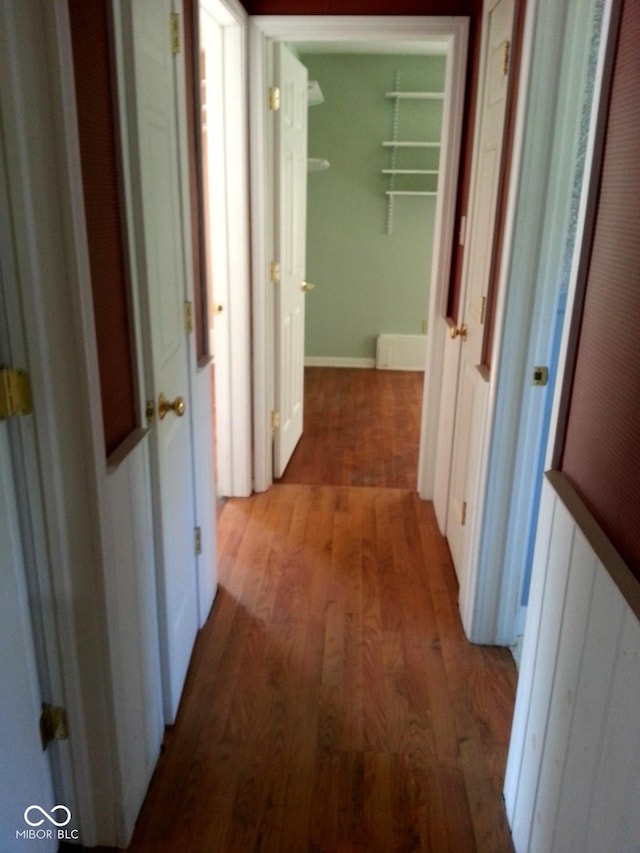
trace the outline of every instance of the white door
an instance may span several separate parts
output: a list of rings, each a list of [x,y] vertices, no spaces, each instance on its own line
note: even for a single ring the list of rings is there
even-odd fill
[[[52,815],[51,808],[55,806],[47,751],[43,751],[39,735],[39,724],[41,696],[37,672],[26,582],[21,536],[17,511],[17,500],[13,477],[7,423],[0,421],[0,707],[2,711],[2,730],[0,734],[0,850],[13,853],[27,849],[41,852],[58,850],[57,829],[50,821],[51,817],[62,822],[67,817],[61,809]],[[37,809],[30,810],[27,817],[31,824],[42,823],[38,828],[25,821],[25,812],[31,805],[47,811],[47,818]],[[40,830],[41,837],[21,834]]]
[[[485,27],[486,37],[481,87],[482,93],[475,158],[471,205],[469,213],[463,276],[463,313],[460,327],[451,327],[457,334],[447,345],[459,351],[460,358],[453,451],[449,489],[446,532],[461,589],[461,610],[466,604],[465,598],[472,573],[469,563],[468,545],[475,517],[480,455],[488,394],[488,375],[481,365],[486,307],[493,255],[497,204],[501,173],[504,129],[508,87],[509,53],[513,24],[514,0],[490,0],[485,6]]]
[[[151,456],[159,598],[159,613],[165,719],[168,724],[174,721],[198,626],[197,567],[194,543],[195,520],[188,337],[185,324],[187,260],[183,223],[182,194],[178,128],[177,85],[181,79],[175,66],[183,57],[172,53],[170,35],[171,0],[139,0],[129,5],[132,13],[138,157],[134,169],[138,170],[139,188],[133,188],[141,216],[138,259],[144,322],[148,326],[149,370],[146,378],[148,399],[155,401],[155,417],[151,424]],[[162,418],[162,399],[168,401],[169,409]]]
[[[303,422],[304,363],[306,218],[308,71],[284,45],[276,43],[274,61],[275,79],[280,91],[280,109],[275,112],[275,143],[276,255],[280,264],[280,282],[276,285],[275,302],[275,377],[274,390],[275,408],[280,418],[274,434],[274,477],[281,477],[302,433]]]
[[[228,290],[229,274],[227,211],[227,178],[225,140],[224,65],[224,49],[223,28],[211,12],[208,4],[202,4],[200,10],[200,41],[202,157],[204,212],[204,233],[208,282],[208,316],[209,349],[214,361],[216,480],[218,496],[232,496],[232,432],[230,367],[229,360],[230,303]]]

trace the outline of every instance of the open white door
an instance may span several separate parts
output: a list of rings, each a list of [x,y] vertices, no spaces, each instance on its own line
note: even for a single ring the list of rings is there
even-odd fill
[[[0,849],[9,853],[27,849],[45,853],[58,849],[57,827],[50,820],[56,820],[62,825],[69,817],[64,809],[52,814],[54,803],[48,755],[42,748],[39,735],[41,700],[30,617],[22,544],[17,509],[17,499],[12,471],[7,423],[0,421],[0,705],[3,723],[0,738],[2,760],[0,766]],[[25,811],[31,806],[37,807],[29,811],[25,820]],[[41,834],[25,835],[38,830]]]
[[[463,274],[463,314],[461,327],[451,326],[451,340],[447,346],[460,350],[460,357],[453,450],[446,525],[446,532],[460,585],[463,623],[467,609],[471,607],[471,592],[473,568],[470,564],[469,543],[476,519],[480,456],[488,397],[488,375],[481,365],[485,316],[493,253],[497,202],[500,183],[509,73],[509,53],[513,26],[514,0],[489,0],[485,6],[485,39],[481,77],[481,97],[475,151],[474,173]]]
[[[280,90],[280,108],[275,113],[275,143],[276,255],[280,264],[280,282],[276,285],[275,304],[275,370],[274,399],[277,414],[274,436],[274,477],[281,477],[302,433],[303,421],[305,299],[306,216],[308,75],[306,67],[282,44],[276,43],[274,47],[274,67],[276,84]]]
[[[174,9],[171,0],[138,0],[122,7],[124,15],[130,14],[131,57],[124,48],[124,74],[133,67],[135,80],[126,79],[124,84],[134,97],[130,116],[130,183],[135,221],[136,258],[145,342],[147,399],[154,402],[155,414],[151,422],[151,454],[165,722],[171,723],[175,718],[198,626],[197,564],[194,543],[195,508],[188,337],[185,324],[185,301],[187,297],[187,270],[179,140],[178,85],[185,85],[177,66],[183,56],[172,52],[170,21]]]

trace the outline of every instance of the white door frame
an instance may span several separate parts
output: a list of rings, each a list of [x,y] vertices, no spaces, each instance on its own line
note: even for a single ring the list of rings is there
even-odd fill
[[[422,460],[419,488],[422,497],[431,497],[435,464],[435,443],[428,440],[437,426],[444,335],[430,319],[445,311],[448,292],[465,84],[468,19],[460,17],[272,16],[257,16],[250,19],[250,70],[251,164],[253,313],[253,347],[254,487],[256,491],[265,491],[273,482],[272,435],[270,417],[274,396],[273,296],[269,279],[269,265],[273,259],[272,162],[273,140],[266,95],[271,79],[271,45],[274,40],[333,43],[345,46],[355,43],[375,44],[381,48],[394,46],[400,54],[403,44],[438,40],[447,48],[447,85],[444,106],[440,193],[437,202],[431,287],[429,303],[429,337],[426,375],[436,385],[424,386],[434,407],[425,407],[421,432]]]
[[[223,133],[219,143],[223,161],[217,170],[222,182],[210,202],[216,232],[212,250],[216,255],[217,286],[222,293],[222,311],[215,319],[216,332],[215,377],[217,448],[217,490],[219,495],[241,497],[250,495],[252,490],[251,368],[249,250],[248,106],[247,87],[247,14],[237,0],[200,0],[200,6],[220,28],[222,41],[221,116]],[[212,306],[208,306],[210,314],[206,327],[213,323]]]
[[[587,8],[538,0],[528,0],[514,149],[496,315],[485,439],[483,446],[475,541],[469,547],[474,556],[473,579],[467,598],[465,627],[469,638],[476,643],[508,645],[514,641],[518,624],[527,533],[535,529],[532,479],[538,465],[550,416],[544,398],[553,392],[553,376],[547,388],[532,386],[533,365],[547,365],[553,345],[555,313],[568,258],[576,238],[576,211],[571,208],[580,194],[580,181],[585,162],[580,137],[585,116],[590,115],[592,92],[587,76],[589,33],[593,24],[595,0],[590,0]],[[558,99],[549,99],[548,92],[558,90]]]
[[[52,701],[65,706],[73,736],[53,745],[55,794],[70,809],[84,846],[95,846],[103,838],[121,839],[118,802],[120,798],[107,617],[108,556],[105,552],[100,482],[105,468],[99,383],[74,96],[74,81],[67,3],[62,0],[22,3],[15,1],[0,4],[0,61],[3,83],[0,100],[3,125],[2,147],[7,166],[11,212],[2,229],[15,258],[16,286],[11,288],[12,316],[21,318],[24,338],[19,344],[31,376],[34,416],[20,424],[20,431],[28,434],[23,450],[30,486],[24,498],[40,539],[32,555],[42,596],[47,664]]]

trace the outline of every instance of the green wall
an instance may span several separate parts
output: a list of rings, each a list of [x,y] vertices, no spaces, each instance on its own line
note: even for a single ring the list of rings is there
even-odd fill
[[[393,103],[384,93],[394,89],[396,72],[400,72],[401,91],[442,91],[444,87],[445,57],[326,54],[300,55],[309,72],[309,79],[319,81],[325,101],[309,109],[309,157],[329,159],[330,169],[308,174],[307,263],[306,278],[317,286],[306,300],[306,355],[318,357],[373,358],[378,333],[420,334],[427,318],[436,197],[400,197],[395,200],[392,234],[387,234],[387,196],[389,177],[381,173],[391,165],[391,152],[381,144],[392,136]],[[401,101],[399,109],[399,139],[432,141],[440,139],[442,104],[438,101]],[[437,152],[399,152],[397,167],[437,168]],[[420,182],[419,189],[436,189],[422,176],[397,179],[396,189],[403,189],[405,181]]]

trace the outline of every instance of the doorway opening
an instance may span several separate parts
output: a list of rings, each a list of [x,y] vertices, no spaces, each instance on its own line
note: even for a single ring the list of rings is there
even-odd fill
[[[196,115],[193,130],[198,142],[197,153],[200,206],[198,213],[202,301],[199,316],[203,339],[200,364],[210,361],[213,410],[216,497],[248,496],[252,489],[251,462],[250,341],[249,235],[247,142],[246,51],[246,19],[242,10],[224,0],[193,0],[191,15],[196,38],[192,58]]]
[[[329,43],[323,47],[287,44],[308,72],[305,265],[306,293],[304,300],[304,419],[302,435],[279,481],[416,488],[422,395],[426,354],[429,300],[446,70],[445,46],[420,43],[412,53],[380,53],[364,44],[356,51]]]
[[[278,141],[277,114],[273,120],[262,93],[274,77],[276,46],[287,43],[311,66],[326,63],[329,55],[362,59],[364,55],[380,55],[394,66],[390,79],[375,89],[383,109],[387,110],[387,132],[371,132],[370,148],[388,157],[376,166],[358,163],[358,168],[369,168],[377,184],[370,192],[378,209],[377,239],[389,238],[389,225],[401,237],[407,222],[415,228],[417,205],[433,204],[433,254],[422,281],[422,306],[413,321],[416,339],[431,331],[430,318],[442,315],[448,289],[466,61],[467,19],[411,18],[256,18],[252,19],[251,52],[252,168],[252,200],[255,212],[252,253],[254,271],[267,273],[282,243],[281,213],[277,213],[277,177],[273,173]],[[400,99],[386,96],[396,90],[397,58],[407,55],[440,55],[445,74],[440,99],[442,125],[439,162],[423,163],[416,162],[417,145],[410,161],[394,163],[385,147],[400,149],[398,142],[413,141],[394,134],[394,112]],[[279,429],[278,422],[282,377],[279,373],[284,360],[279,349],[278,296],[259,280],[255,280],[253,308],[254,372],[254,466],[256,491],[265,490],[274,479],[273,430]],[[424,455],[427,435],[434,435],[433,423],[437,423],[441,338],[439,328],[427,336],[425,376],[436,377],[428,380],[430,405],[421,409],[420,443]],[[319,320],[326,339],[336,343],[338,327],[354,326],[354,310],[343,306],[339,323],[326,315]],[[335,238],[320,235],[315,251],[321,275],[337,251]],[[365,283],[372,278],[363,273],[344,281],[349,272],[343,268],[342,273],[329,274],[343,295],[353,296],[355,279]],[[366,354],[345,355],[345,359],[369,360],[368,368],[376,365],[377,341],[364,334]],[[333,181],[331,158],[309,148],[308,156],[315,161],[329,160],[329,169],[307,176],[315,181]],[[310,317],[305,330],[313,327],[312,301],[336,303],[329,293],[320,295],[321,284],[312,293],[307,293]],[[424,479],[420,494],[429,498],[432,463],[423,464],[414,480]],[[360,209],[352,209],[351,222],[361,226],[372,210],[360,200]],[[359,319],[376,301],[376,293],[355,296],[360,303]],[[419,87],[408,82],[408,91],[428,91],[426,82]],[[316,353],[309,351],[307,366],[318,366]],[[402,307],[403,301],[396,299],[387,314]],[[389,331],[378,321],[377,335]],[[341,244],[348,246],[349,233],[342,235]],[[421,136],[425,147],[436,140]],[[434,186],[431,172],[440,171]],[[372,246],[362,250],[361,255],[371,254]],[[431,280],[427,307],[426,283]],[[341,357],[328,353],[329,367],[332,359]],[[302,356],[299,370],[305,370]],[[393,271],[382,278],[393,278]],[[308,208],[311,223],[311,203]]]

